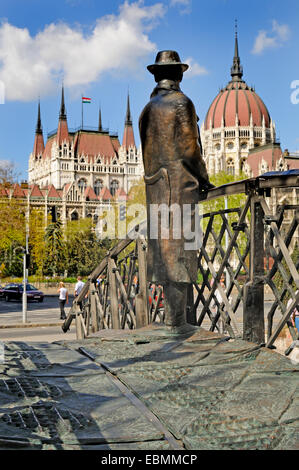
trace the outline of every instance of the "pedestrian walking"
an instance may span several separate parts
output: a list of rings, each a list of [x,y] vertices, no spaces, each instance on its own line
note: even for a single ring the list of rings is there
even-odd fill
[[[82,280],[81,276],[78,276],[77,278],[77,282],[75,286],[75,298],[78,297],[78,296],[82,290],[85,284]],[[81,300],[78,304],[80,308],[81,312],[83,308],[83,303]]]
[[[59,293],[59,297],[60,315],[60,319],[66,319],[66,316],[64,308],[66,303],[68,304],[68,292],[63,282],[60,282],[58,291]]]
[[[219,332],[224,334],[225,330],[225,322],[220,313],[223,310],[224,304],[221,294],[218,288],[215,291],[215,296],[214,300],[211,305],[211,309],[215,318],[216,315],[219,315],[219,319],[217,323],[218,324]],[[221,277],[220,282],[220,284],[224,291],[225,291],[226,288],[224,280],[225,281],[224,277]],[[211,286],[213,285],[214,281],[214,279],[212,279]],[[228,315],[226,311],[225,315],[228,319]]]

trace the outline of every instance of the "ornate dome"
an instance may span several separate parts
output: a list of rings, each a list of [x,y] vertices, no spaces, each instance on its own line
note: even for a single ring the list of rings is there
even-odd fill
[[[249,126],[253,123],[253,126],[262,127],[264,121],[266,129],[270,127],[270,116],[266,106],[262,100],[252,87],[249,87],[242,78],[243,74],[243,69],[240,63],[238,48],[238,40],[236,35],[235,42],[235,53],[231,70],[232,79],[225,88],[220,91],[213,101],[206,115],[204,126],[205,130],[209,129],[210,125],[214,128],[220,128],[222,125],[226,127],[233,127],[237,124],[235,119],[238,119],[238,126]]]

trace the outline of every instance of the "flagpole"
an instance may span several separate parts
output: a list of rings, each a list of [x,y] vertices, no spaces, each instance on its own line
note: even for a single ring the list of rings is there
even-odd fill
[[[82,121],[81,126],[83,131],[83,95],[81,95],[81,107]]]

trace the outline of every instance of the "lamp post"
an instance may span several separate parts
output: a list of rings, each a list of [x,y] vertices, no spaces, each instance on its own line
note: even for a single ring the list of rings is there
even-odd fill
[[[23,285],[22,308],[22,319],[23,323],[27,323],[27,294],[26,287],[28,278],[29,256],[29,209],[30,203],[29,199],[29,195],[28,193],[26,212],[26,240],[25,249],[23,255]]]
[[[26,250],[24,250],[23,257],[23,287],[22,306],[22,317],[23,323],[26,323],[27,321],[27,303],[26,284],[27,278],[26,273],[27,275],[26,260]]]
[[[225,251],[227,252],[229,244],[229,235],[227,229],[225,232]],[[226,267],[226,289],[228,289],[230,277],[229,278],[229,273]],[[224,197],[225,205],[225,210],[229,209],[228,208],[228,196],[226,196]],[[226,215],[226,220],[227,218],[227,213]]]

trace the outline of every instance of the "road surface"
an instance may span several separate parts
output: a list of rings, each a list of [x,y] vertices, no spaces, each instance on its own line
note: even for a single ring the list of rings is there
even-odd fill
[[[6,328],[10,326],[17,324],[21,326],[22,322],[22,301],[14,301],[6,302],[0,299],[0,341],[43,341],[50,342],[63,339],[74,340],[76,336],[74,322],[71,326],[71,328],[66,334],[61,330],[60,312],[58,304],[58,296],[46,296],[43,303],[33,302],[28,303],[27,318],[27,323],[42,325],[37,327],[15,328]],[[66,307],[66,312],[68,312],[73,300],[73,296],[69,296],[69,303]],[[57,324],[57,326],[48,326],[53,324]]]

